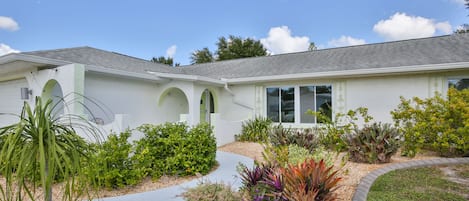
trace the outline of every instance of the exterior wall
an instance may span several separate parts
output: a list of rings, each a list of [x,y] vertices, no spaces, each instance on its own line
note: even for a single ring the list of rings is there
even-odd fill
[[[18,119],[17,117],[9,114],[20,115],[24,100],[21,100],[21,96],[20,89],[23,87],[28,87],[27,79],[22,78],[24,79],[20,79],[0,82],[0,127],[15,123]]]
[[[164,116],[164,112],[158,110],[158,96],[159,92],[156,83],[133,79],[128,79],[108,76],[100,74],[86,73],[85,80],[85,92],[84,94],[87,99],[85,101],[85,105],[89,107],[94,118],[99,118],[103,120],[105,125],[115,120],[114,115],[121,114],[128,118],[128,127],[133,128],[145,123],[150,123],[154,124],[163,122]]]
[[[225,89],[221,88],[220,90],[220,94],[218,99],[219,107],[218,113],[220,113],[220,117],[226,120],[231,121],[236,121],[245,120],[251,118],[255,115],[255,99],[257,94],[255,92],[255,85],[237,85],[235,86],[229,86],[228,90],[230,90],[233,94]]]

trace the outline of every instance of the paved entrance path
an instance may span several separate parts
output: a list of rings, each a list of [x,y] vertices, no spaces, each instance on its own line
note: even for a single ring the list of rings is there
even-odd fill
[[[379,169],[371,172],[363,178],[361,180],[357,188],[352,200],[355,201],[367,201],[367,195],[369,191],[371,186],[378,177],[393,170],[409,168],[426,166],[447,165],[469,163],[469,157],[465,158],[441,158],[425,160],[419,160],[411,161],[400,163],[393,164]]]
[[[160,201],[182,201],[183,199],[176,196],[184,192],[188,188],[196,186],[200,181],[223,182],[226,184],[230,184],[234,189],[240,188],[241,182],[239,176],[236,170],[238,163],[242,163],[249,167],[253,167],[253,159],[243,156],[235,154],[225,152],[217,151],[216,159],[219,163],[219,167],[213,172],[199,179],[197,179],[178,185],[146,192],[131,194],[115,197],[111,197],[99,199],[99,200],[104,201]]]

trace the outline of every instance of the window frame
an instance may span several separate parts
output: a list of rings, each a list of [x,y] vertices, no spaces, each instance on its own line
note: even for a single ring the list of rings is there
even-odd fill
[[[301,102],[300,87],[308,87],[313,86],[315,90],[314,89],[314,94],[315,102],[314,104],[316,110],[317,106],[317,92],[316,87],[321,86],[331,86],[331,97],[332,119],[335,116],[334,111],[335,111],[334,106],[334,85],[331,83],[303,83],[299,84],[290,84],[272,85],[268,85],[264,86],[263,94],[264,98],[263,104],[264,108],[264,117],[268,117],[267,91],[268,88],[275,88],[279,89],[279,103],[277,104],[281,105],[281,88],[294,88],[294,112],[295,116],[294,118],[294,122],[281,122],[281,115],[279,114],[279,122],[272,122],[275,124],[281,124],[289,126],[304,127],[312,126],[316,125],[320,125],[322,123],[317,123],[317,118],[315,119],[315,123],[301,123]],[[281,108],[279,105],[279,113],[280,113]]]

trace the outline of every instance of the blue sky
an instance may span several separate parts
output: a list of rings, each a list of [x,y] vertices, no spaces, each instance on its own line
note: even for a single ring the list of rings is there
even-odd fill
[[[298,0],[226,0],[212,1],[206,0],[192,1],[175,0],[169,1],[129,0],[0,0],[0,55],[16,51],[27,51],[86,46],[117,52],[149,60],[154,56],[172,56],[175,61],[184,65],[190,63],[190,52],[207,47],[213,51],[218,37],[232,35],[260,39],[272,55],[306,50],[308,42],[314,42],[319,48],[326,48],[441,35],[450,33],[462,24],[469,23],[469,10],[464,8],[464,0],[340,0],[332,1]]]

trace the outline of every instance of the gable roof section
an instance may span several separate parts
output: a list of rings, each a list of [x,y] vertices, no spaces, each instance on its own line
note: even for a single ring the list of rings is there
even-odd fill
[[[378,71],[389,68],[460,63],[469,62],[469,34],[456,34],[452,35],[428,38],[389,42],[320,50],[252,58],[239,59],[226,61],[201,64],[184,67],[184,71],[189,74],[202,75],[214,78],[231,80],[261,77],[267,78],[272,76],[276,76],[300,74],[324,74],[331,72],[364,71],[363,70],[373,71],[374,70]],[[403,71],[407,70],[400,68]]]
[[[72,63],[78,63],[94,67],[99,67],[128,72],[147,74],[148,71],[151,71],[165,73],[176,73],[174,74],[182,73],[181,69],[176,68],[166,65],[160,64],[145,60],[121,54],[98,49],[90,47],[79,47],[75,48],[70,48],[51,50],[27,52],[20,53],[23,54],[58,60],[65,61]]]

